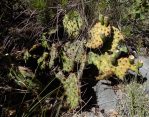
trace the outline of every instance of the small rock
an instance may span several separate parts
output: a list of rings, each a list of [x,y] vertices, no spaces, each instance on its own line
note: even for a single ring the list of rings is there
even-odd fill
[[[149,57],[141,56],[139,56],[138,59],[143,61],[143,66],[139,69],[143,77],[146,77],[149,81]]]
[[[109,114],[108,112],[109,117],[121,117],[117,111],[113,109],[109,110]]]

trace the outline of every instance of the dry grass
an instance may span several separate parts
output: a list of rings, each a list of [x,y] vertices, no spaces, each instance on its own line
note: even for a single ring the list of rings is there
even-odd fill
[[[145,93],[146,86],[141,84],[139,84],[134,81],[132,83],[128,84],[125,87],[124,85],[123,97],[121,101],[120,100],[119,109],[120,113],[122,117],[145,117],[149,116],[149,95]]]

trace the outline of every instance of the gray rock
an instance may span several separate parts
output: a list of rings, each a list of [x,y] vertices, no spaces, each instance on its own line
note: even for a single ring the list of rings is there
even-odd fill
[[[149,93],[149,57],[143,56],[139,56],[138,59],[143,61],[143,65],[142,68],[139,69],[142,76],[147,78],[147,81],[143,84],[145,88],[145,91],[148,95]]]
[[[143,61],[143,67],[139,69],[142,76],[147,78],[149,81],[149,57],[143,56],[139,56],[138,59]]]
[[[116,109],[118,101],[118,97],[114,90],[113,90],[111,85],[110,87],[110,81],[104,80],[100,80],[94,88],[95,91],[97,96],[97,101],[98,105],[101,110],[103,109],[105,112],[105,113],[109,113],[107,112],[112,109]]]

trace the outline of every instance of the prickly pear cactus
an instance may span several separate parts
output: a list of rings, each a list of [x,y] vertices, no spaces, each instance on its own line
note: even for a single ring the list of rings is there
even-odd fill
[[[138,65],[134,64],[130,58],[128,57],[123,58],[121,57],[121,53],[123,52],[128,54],[128,50],[126,45],[124,36],[121,31],[117,28],[113,26],[110,26],[108,17],[104,17],[103,15],[100,15],[99,20],[101,22],[97,22],[91,29],[89,33],[90,37],[90,38],[87,42],[86,47],[94,49],[96,48],[100,48],[105,47],[104,44],[106,44],[106,47],[110,48],[108,49],[102,48],[106,51],[102,54],[101,55],[93,53],[94,52],[89,52],[88,57],[88,64],[94,64],[99,70],[99,76],[95,79],[99,79],[97,80],[108,78],[114,75],[116,75],[118,78],[123,79],[128,71],[129,69],[138,73]],[[109,41],[110,43],[107,42]],[[109,52],[111,53],[108,53]]]
[[[123,80],[123,79],[128,71],[129,70],[131,70],[137,73],[138,73],[138,70],[141,66],[142,65],[140,61],[140,64],[134,64],[134,62],[132,62],[132,59],[125,57],[125,58],[123,57],[117,60],[115,59],[119,56],[114,54],[110,55],[108,53],[102,54],[104,55],[99,55],[92,52],[90,52],[88,56],[88,64],[94,64],[99,70],[99,76],[95,78],[98,80],[105,79],[107,79],[113,76],[114,75],[115,75],[119,78]],[[112,63],[116,63],[117,61],[117,65]]]
[[[83,18],[82,20],[81,16],[78,11],[73,10],[69,12],[64,16],[63,23],[63,25],[69,36],[75,37],[79,35],[80,32],[83,25]]]
[[[133,61],[132,63],[133,60],[129,57],[129,58],[124,57],[126,58],[123,57],[123,58],[118,59],[118,66],[116,66],[114,71],[116,76],[121,79],[123,79],[126,74],[128,70],[131,70],[137,73],[139,73],[139,70],[138,70],[141,66],[142,68],[142,62],[141,61],[137,61],[137,62],[135,65]],[[140,65],[138,65],[139,62]]]
[[[106,53],[102,55],[99,55],[92,52],[90,52],[88,58],[88,64],[94,64],[99,70],[99,75],[96,79],[98,80],[107,78],[111,77],[114,73],[113,72],[113,66],[111,60],[111,56]]]
[[[120,48],[117,46],[124,45],[124,39],[125,39],[123,35],[119,29],[113,26],[112,25],[113,33],[113,39],[112,44],[111,51],[115,51],[116,50]]]
[[[56,77],[60,80],[63,85],[65,92],[66,98],[67,96],[67,103],[71,109],[75,108],[79,105],[80,95],[79,85],[77,77],[75,73],[69,73],[71,74],[67,77],[66,78],[62,72],[60,72],[56,74]]]
[[[53,43],[50,49],[50,57],[49,64],[49,68],[52,68],[53,64],[54,66],[54,61],[57,57],[58,56],[58,52],[56,46],[57,45]]]
[[[37,62],[41,69],[44,69],[46,66],[46,60],[49,54],[46,52],[44,52],[42,56],[37,60]]]
[[[86,46],[86,47],[95,49],[96,48],[101,48],[105,42],[108,36],[109,37],[111,34],[111,26],[110,25],[106,25],[106,27],[103,23],[99,22],[95,24],[91,29],[89,33],[90,38],[87,43]]]
[[[63,71],[69,72],[73,70],[75,62],[77,63],[81,63],[83,61],[83,57],[85,52],[83,47],[83,43],[85,42],[81,41],[78,40],[72,43],[68,42],[65,44],[63,49],[61,59],[62,57]]]

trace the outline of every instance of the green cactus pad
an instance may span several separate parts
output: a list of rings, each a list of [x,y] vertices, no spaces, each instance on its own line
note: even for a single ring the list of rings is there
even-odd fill
[[[101,13],[99,16],[99,20],[101,23],[101,25],[104,25],[104,17]]]
[[[50,50],[50,55],[49,68],[50,68],[54,65],[54,61],[57,57],[58,56],[58,52],[55,44],[52,44],[52,46]]]
[[[116,76],[121,79],[123,79],[128,71],[129,70],[131,70],[137,73],[138,73],[138,70],[139,66],[136,66],[138,65],[132,63],[129,58],[125,58],[127,57],[118,59],[118,66],[115,67],[115,71],[114,71]]]
[[[124,37],[120,30],[117,28],[113,26],[112,25],[113,33],[113,40],[112,44],[111,51],[114,51],[119,48],[117,47],[122,44],[123,41],[124,43]]]
[[[80,97],[79,94],[79,90],[78,81],[76,75],[73,73],[71,73],[68,77],[64,84],[64,87],[66,91],[67,97],[67,101],[72,109],[73,108],[74,108],[78,106]]]
[[[37,60],[37,62],[41,69],[44,69],[46,66],[46,60],[49,54],[46,52],[44,52],[42,56]]]
[[[63,67],[63,71],[69,72],[73,70],[74,66],[74,60],[72,60],[73,58],[72,59],[63,52],[62,57]]]
[[[104,25],[107,27],[109,24],[109,17],[104,17]]]
[[[69,72],[73,70],[74,66],[74,64],[75,62],[80,63],[82,62],[84,58],[84,54],[85,52],[83,44],[85,42],[81,41],[77,40],[78,41],[75,41],[71,43],[69,42],[65,43],[64,48],[63,46],[62,58],[63,66],[63,70]]]
[[[139,73],[138,70],[139,66],[140,68],[142,64],[142,62],[139,62],[141,64],[137,64],[138,62],[136,64],[135,64],[131,62],[129,57],[127,58],[128,57],[123,58],[125,57],[119,58],[118,60],[115,59],[119,56],[119,52],[118,55],[114,53],[111,55],[107,54],[109,53],[102,54],[104,55],[99,55],[92,52],[89,52],[88,59],[88,64],[93,64],[98,67],[99,72],[100,72],[98,77],[96,78],[97,80],[106,79],[114,75],[115,75],[119,78],[123,80],[123,79],[128,71],[129,70],[131,70],[137,73]],[[117,60],[117,64],[118,65],[114,64],[113,65],[113,60],[115,64]]]
[[[82,20],[81,16],[78,11],[73,10],[71,11],[65,15],[63,21],[63,25],[65,29],[69,35],[70,36],[75,37],[79,35],[79,31],[80,32],[83,25],[83,18]]]
[[[79,104],[80,96],[80,92],[79,88],[78,81],[77,77],[75,73],[70,73],[70,75],[66,78],[62,72],[60,72],[56,74],[56,77],[62,82],[65,92],[66,97],[67,95],[67,103],[71,109],[76,108]]]
[[[111,77],[114,73],[113,72],[113,66],[111,60],[111,56],[106,53],[102,55],[98,55],[92,52],[90,52],[89,55],[88,60],[88,64],[94,64],[99,69],[100,73],[100,74],[96,79],[98,80],[107,78]]]

